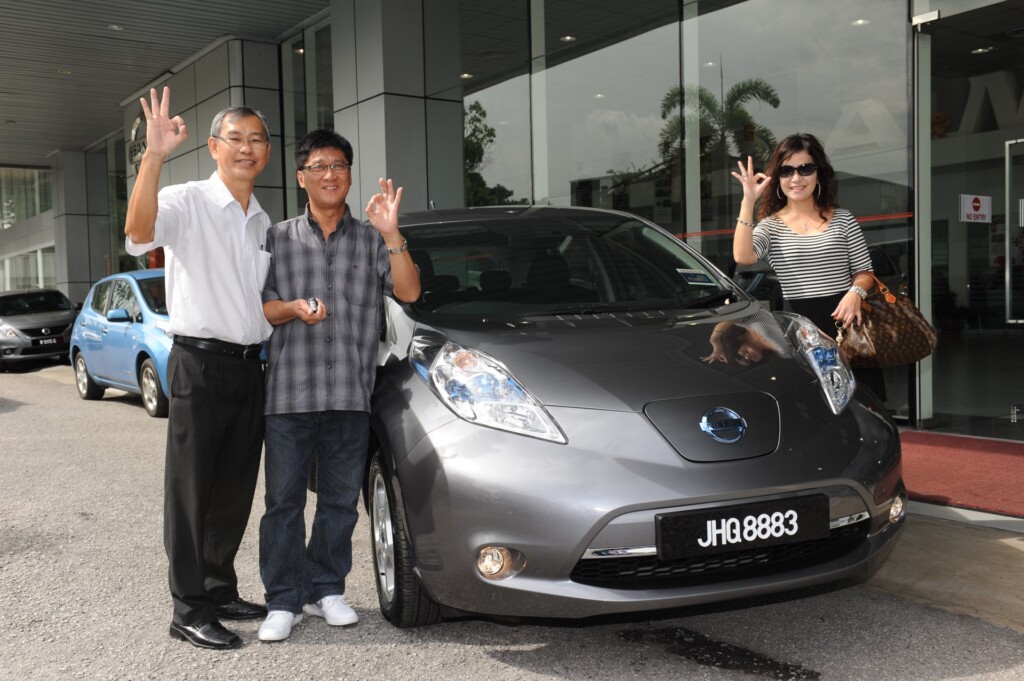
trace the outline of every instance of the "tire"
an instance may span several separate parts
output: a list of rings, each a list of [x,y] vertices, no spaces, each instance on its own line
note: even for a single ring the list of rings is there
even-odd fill
[[[168,399],[161,386],[158,373],[154,363],[151,359],[147,358],[142,363],[139,376],[139,385],[144,406],[148,414],[152,417],[166,417],[168,413]]]
[[[414,573],[414,558],[403,511],[396,503],[393,478],[382,462],[382,453],[378,450],[371,460],[368,475],[368,492],[371,538],[378,596],[381,613],[391,624],[401,628],[428,625],[438,622],[442,619],[439,605],[430,598]]]
[[[86,400],[96,400],[101,398],[105,392],[105,388],[95,383],[89,373],[84,356],[80,353],[75,356],[74,365],[76,386],[81,399]]]

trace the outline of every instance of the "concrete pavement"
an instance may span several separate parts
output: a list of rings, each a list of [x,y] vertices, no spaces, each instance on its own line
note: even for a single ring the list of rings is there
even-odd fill
[[[978,618],[991,623],[1024,632],[1024,519],[980,513],[947,507],[911,502],[906,526],[889,559],[882,568],[868,583],[869,587],[894,594],[902,598]]]
[[[867,583],[868,587],[919,603],[962,614],[1024,633],[1024,519],[1001,516],[915,502],[910,502],[907,524],[889,559],[877,575]],[[73,392],[74,376],[69,366],[54,366],[41,369],[33,375],[66,384]]]

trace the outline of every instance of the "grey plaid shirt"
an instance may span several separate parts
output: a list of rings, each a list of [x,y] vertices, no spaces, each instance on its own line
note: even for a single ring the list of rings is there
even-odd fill
[[[383,294],[392,295],[393,289],[389,256],[384,240],[369,222],[361,222],[353,218],[348,208],[337,230],[326,240],[310,214],[308,205],[305,214],[277,224],[268,231],[266,245],[273,259],[262,294],[263,301],[320,298],[328,310],[327,319],[312,326],[296,319],[275,327],[267,345],[266,395],[265,414],[300,413],[334,410],[369,411],[371,393],[374,385]]]

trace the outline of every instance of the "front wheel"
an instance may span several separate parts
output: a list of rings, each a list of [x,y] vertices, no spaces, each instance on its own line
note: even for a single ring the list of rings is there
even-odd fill
[[[376,583],[380,608],[384,617],[395,626],[408,627],[432,624],[441,620],[440,608],[429,596],[415,575],[412,547],[402,508],[397,504],[393,490],[394,480],[382,462],[382,453],[378,450],[372,458],[369,469],[369,504],[374,566],[377,577]]]
[[[155,364],[151,359],[147,358],[143,363],[140,372],[140,386],[143,403],[148,414],[152,417],[165,417],[168,413],[168,399],[161,386]]]
[[[79,395],[84,400],[94,400],[99,399],[103,396],[105,389],[94,382],[88,371],[85,359],[80,352],[75,358],[74,364],[76,384]]]

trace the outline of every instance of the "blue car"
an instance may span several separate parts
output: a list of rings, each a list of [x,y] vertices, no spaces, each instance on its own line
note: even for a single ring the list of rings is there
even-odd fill
[[[148,415],[155,417],[166,417],[168,410],[167,360],[172,342],[166,332],[168,321],[163,268],[119,273],[103,278],[92,287],[74,324],[70,342],[70,359],[74,367],[77,389],[81,398],[87,400],[101,399],[107,387],[140,394]]]

